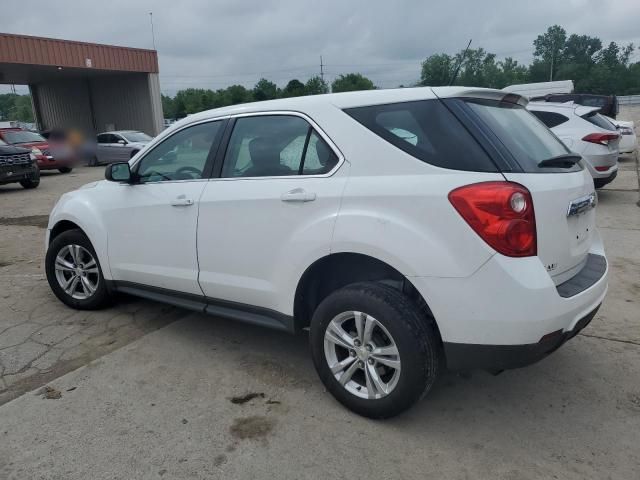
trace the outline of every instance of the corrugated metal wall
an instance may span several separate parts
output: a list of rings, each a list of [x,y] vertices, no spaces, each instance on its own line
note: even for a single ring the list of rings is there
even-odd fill
[[[34,100],[37,104],[36,115],[40,123],[40,128],[47,129],[55,127],[64,128],[77,128],[89,135],[112,129],[117,130],[139,130],[153,136],[157,135],[163,128],[163,116],[157,75],[141,74],[123,74],[43,83],[30,87],[35,91]]]
[[[0,33],[0,63],[32,64],[120,71],[147,72],[158,73],[157,52],[152,50],[113,46],[30,36]]]
[[[37,104],[36,114],[41,124],[40,129],[48,129],[56,127],[73,128],[79,129],[87,134],[92,134],[94,130],[90,104],[89,88],[86,79],[74,79],[70,80],[40,84],[31,87],[36,93],[33,97]]]
[[[123,130],[127,129],[140,130],[153,136],[159,133],[156,126],[149,85],[148,74],[129,74],[125,75],[98,77],[90,81],[92,102],[97,131],[101,132],[112,128],[116,130]]]

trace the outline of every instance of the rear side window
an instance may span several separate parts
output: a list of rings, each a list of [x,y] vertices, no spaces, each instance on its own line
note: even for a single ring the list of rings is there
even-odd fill
[[[281,115],[263,115],[238,118],[229,142],[222,169],[222,177],[263,177],[324,174],[330,172],[338,162],[338,157],[305,120],[297,116]]]
[[[497,168],[486,153],[465,128],[439,100],[424,100],[422,101],[408,102],[344,109],[346,113],[371,131],[396,147],[418,159],[435,166],[449,169],[484,172],[496,172]]]
[[[541,111],[530,110],[532,114],[536,116],[540,120],[549,128],[552,128],[560,125],[568,121],[569,118],[561,114],[553,112]]]
[[[615,131],[617,130],[615,126],[608,120],[597,112],[592,112],[582,116],[582,118],[594,125],[598,126],[598,127],[606,130]]]
[[[493,133],[515,159],[524,171],[528,173],[540,172],[551,173],[549,168],[541,169],[538,165],[541,161],[570,153],[563,143],[530,112],[521,105],[490,100],[471,99],[466,101],[468,106]],[[561,172],[567,172],[580,170],[581,166],[577,164],[569,169],[562,169]]]

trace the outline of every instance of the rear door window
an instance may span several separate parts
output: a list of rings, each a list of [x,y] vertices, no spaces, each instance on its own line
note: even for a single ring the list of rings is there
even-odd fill
[[[488,155],[465,128],[440,100],[424,100],[419,101],[370,106],[345,109],[346,113],[377,135],[401,150],[418,159],[435,166],[449,169],[484,172],[496,172],[497,168]]]
[[[328,173],[337,165],[338,158],[325,142],[303,118],[291,115],[263,115],[237,118],[228,146],[222,169],[221,177],[274,177],[298,175],[311,175]]]

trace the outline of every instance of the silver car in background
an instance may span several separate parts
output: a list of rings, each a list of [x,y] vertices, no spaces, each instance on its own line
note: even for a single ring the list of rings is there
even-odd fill
[[[97,141],[94,156],[90,159],[89,164],[91,166],[102,164],[127,161],[137,153],[148,143],[152,140],[152,137],[142,132],[130,130],[124,130],[122,131],[114,131],[101,133],[97,135]]]

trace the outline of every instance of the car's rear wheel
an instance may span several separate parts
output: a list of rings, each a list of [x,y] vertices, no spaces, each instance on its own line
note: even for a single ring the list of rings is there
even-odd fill
[[[63,167],[58,169],[60,173],[67,174],[65,173],[69,173],[74,169],[70,167]]]
[[[62,233],[53,239],[47,251],[45,262],[46,275],[50,286],[55,295],[64,303],[72,308],[92,310],[103,307],[109,302],[109,295],[98,258],[90,241],[81,230],[70,230]]]
[[[347,286],[329,295],[318,307],[313,316],[310,332],[310,342],[314,363],[321,379],[331,394],[345,406],[363,416],[374,418],[388,418],[405,411],[421,398],[433,385],[441,368],[441,357],[439,339],[433,319],[425,317],[411,301],[401,292],[384,284],[367,282]]]

